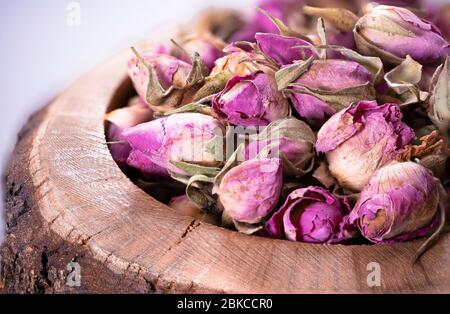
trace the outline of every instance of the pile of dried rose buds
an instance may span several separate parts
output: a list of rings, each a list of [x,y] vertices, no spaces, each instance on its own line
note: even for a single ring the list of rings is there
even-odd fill
[[[414,1],[378,1],[385,4],[366,3],[362,1],[318,1],[323,7],[305,6],[302,0],[264,0],[250,20],[224,19],[210,30],[205,23],[195,29],[195,35],[183,34],[169,43],[144,51],[133,50],[128,64],[129,74],[137,93],[127,106],[109,113],[106,118],[109,123],[107,134],[112,156],[133,181],[154,196],[179,212],[197,219],[249,234],[312,243],[354,243],[363,239],[376,243],[393,243],[438,233],[445,227],[445,213],[450,207],[446,192],[450,187],[449,146],[450,118],[450,46],[445,34],[450,35],[448,20],[443,14],[449,10],[418,7]],[[226,32],[236,20],[242,23],[237,31]],[[430,20],[443,27],[442,32]]]

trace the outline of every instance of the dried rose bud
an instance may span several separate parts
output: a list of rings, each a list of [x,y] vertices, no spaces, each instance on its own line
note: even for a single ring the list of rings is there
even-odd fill
[[[216,75],[220,73],[226,72],[230,72],[234,75],[245,76],[257,71],[272,72],[273,68],[262,54],[256,53],[251,51],[247,51],[238,47],[233,44],[231,44],[224,49],[227,55],[219,59],[217,59],[215,63],[216,65],[211,72],[211,75]]]
[[[378,56],[388,63],[399,64],[408,54],[415,60],[423,64],[438,62],[442,60],[450,51],[450,45],[441,35],[440,31],[431,23],[425,20],[420,18],[407,9],[393,6],[380,5],[373,8],[357,22],[354,33],[357,46],[360,52],[367,55],[374,55]]]
[[[238,76],[233,77],[227,84],[224,90],[213,98],[212,107],[213,113],[218,119],[235,125],[246,126],[266,126],[271,122],[286,117],[289,113],[289,109],[288,102],[277,89],[276,83],[272,75],[260,72],[257,72],[244,77]]]
[[[205,70],[203,62],[200,60],[198,55],[194,56],[192,65],[175,57],[169,55],[149,52],[140,55],[133,47],[134,56],[128,62],[129,75],[138,94],[154,111],[165,112],[177,107],[181,104],[190,100],[184,100],[188,90],[204,79]]]
[[[298,24],[301,24],[297,26],[303,26],[305,20],[303,16],[299,15],[295,15],[296,11],[300,12],[303,1],[301,0],[260,0],[257,7],[258,7],[268,12],[277,18],[295,28]],[[272,33],[276,33],[278,30],[275,24],[270,21],[267,16],[259,11],[256,11],[250,21],[238,32],[232,36],[232,41],[254,41],[254,37],[257,32]]]
[[[182,195],[177,197],[173,197],[168,205],[170,207],[174,209],[178,212],[184,215],[192,217],[198,220],[213,224],[216,223],[214,218],[207,214],[195,203],[189,199],[187,195]]]
[[[109,147],[113,158],[120,167],[126,166],[127,159],[131,151],[131,147],[125,142],[121,143],[124,139],[122,132],[127,128],[149,121],[153,118],[153,112],[148,107],[144,107],[140,105],[134,105],[127,107],[118,109],[109,113],[105,116],[105,120],[109,122],[107,133],[107,139],[111,143]],[[134,101],[140,100],[138,98]]]
[[[271,237],[278,238],[285,238],[292,241],[297,241],[315,243],[341,243],[355,236],[355,230],[348,222],[348,216],[350,209],[347,199],[340,200],[328,191],[320,187],[309,187],[296,190],[289,195],[285,203],[270,219],[266,224],[266,230]]]
[[[312,46],[310,43],[302,39],[270,33],[257,33],[255,36],[256,41],[263,54],[275,62],[280,66],[290,64],[297,60],[306,60],[314,54],[312,49],[304,48],[300,48],[297,46]]]
[[[379,242],[394,243],[426,235],[436,227],[436,217],[439,201],[439,191],[437,181],[426,168],[416,163],[410,162],[399,163],[395,162],[378,170],[361,193],[358,201],[350,215],[350,221],[358,226],[363,236],[373,242]]]
[[[303,121],[292,118],[287,118],[273,122],[267,127],[255,138],[251,138],[249,143],[245,148],[245,159],[248,160],[258,157],[259,159],[263,153],[274,158],[277,153],[283,160],[283,171],[285,176],[299,176],[305,174],[311,167],[314,156],[314,151],[315,137],[314,133],[308,125]]]
[[[269,159],[257,159],[244,162],[228,171],[223,178],[218,189],[219,201],[227,215],[237,222],[252,224],[258,223],[265,217],[273,211],[278,202],[280,196],[282,185],[282,163],[280,159],[274,158]]]
[[[294,107],[300,116],[313,124],[319,125],[324,123],[330,116],[351,104],[362,99],[367,100],[371,100],[375,99],[375,90],[372,83],[372,75],[367,69],[355,61],[328,59],[330,60],[319,60],[313,61],[311,65],[295,82],[291,90],[290,98]]]
[[[206,66],[210,71],[215,65],[215,61],[220,58],[224,56],[224,52],[222,51],[226,46],[224,42],[210,33],[203,33],[199,34],[195,34],[186,36],[180,40],[179,45],[184,49],[184,53],[179,49],[175,49],[172,54],[175,56],[188,63],[192,62],[190,55],[192,55],[197,52],[200,56]],[[189,55],[185,55],[187,51]]]
[[[318,139],[316,145],[316,151],[325,153],[329,166],[329,170],[343,188],[359,192],[368,183],[374,172],[395,159],[402,149],[414,139],[414,131],[401,121],[402,115],[398,106],[393,104],[386,104],[378,106],[376,102],[361,101],[350,106],[331,117],[322,127],[318,133]]]
[[[123,133],[123,138],[130,144],[132,151],[127,161],[129,165],[143,171],[148,175],[155,173],[161,176],[161,169],[175,173],[186,174],[173,164],[173,162],[183,162],[207,166],[214,166],[219,165],[222,161],[217,161],[214,155],[207,150],[207,145],[213,141],[222,136],[222,125],[216,120],[209,116],[197,113],[181,113],[162,118],[127,129]]]

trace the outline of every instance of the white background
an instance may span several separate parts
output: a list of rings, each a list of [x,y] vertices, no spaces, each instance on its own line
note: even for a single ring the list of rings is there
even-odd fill
[[[0,5],[0,163],[3,171],[16,140],[17,132],[32,112],[50,100],[73,81],[92,67],[114,53],[126,48],[134,41],[145,38],[156,30],[188,21],[202,9],[212,6],[231,7],[253,6],[256,1],[250,0],[96,0],[67,1],[63,0],[17,0],[11,1],[1,0]],[[70,27],[67,23],[69,2],[78,3],[81,9],[81,22],[79,27]],[[0,210],[0,244],[4,235],[3,195],[2,191]]]

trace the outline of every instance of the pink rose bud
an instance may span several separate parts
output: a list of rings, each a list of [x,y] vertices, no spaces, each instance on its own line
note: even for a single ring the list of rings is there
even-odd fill
[[[232,41],[254,41],[255,34],[258,32],[270,33],[274,33],[278,32],[276,25],[268,19],[266,15],[258,11],[256,11],[250,21],[238,32],[233,35]],[[258,3],[257,7],[258,7],[270,13],[270,14],[286,23],[290,23],[295,13],[300,11],[304,1],[300,0],[263,0]],[[301,19],[301,15],[296,17],[296,22]]]
[[[260,154],[265,153],[275,158],[274,154],[278,154],[283,160],[283,171],[285,176],[300,176],[306,173],[311,167],[314,157],[315,134],[305,122],[291,117],[289,118],[278,120],[272,123],[261,132],[256,138],[252,138],[249,143],[245,148],[245,159],[247,160],[260,157]]]
[[[358,201],[350,215],[350,221],[358,226],[364,236],[372,242],[380,242],[393,243],[427,235],[437,226],[437,212],[439,201],[439,191],[437,181],[426,168],[416,163],[410,162],[393,163],[382,168],[375,173],[368,184],[361,193]]]
[[[371,178],[375,171],[394,160],[404,147],[414,139],[414,131],[401,121],[402,115],[398,106],[394,104],[387,104],[378,106],[376,102],[361,101],[352,105],[336,114],[324,124],[318,133],[318,139],[316,145],[316,151],[325,153],[331,174],[335,177],[343,188],[355,191],[361,191]]]
[[[206,66],[211,71],[215,65],[215,61],[220,58],[224,56],[224,52],[222,51],[225,47],[225,43],[221,40],[217,38],[213,35],[208,33],[201,34],[196,34],[184,37],[179,43],[181,47],[186,51],[189,55],[183,54],[178,48],[174,50],[173,54],[177,57],[188,63],[192,62],[190,55],[193,55],[194,53],[198,53]]]
[[[238,222],[253,224],[259,223],[261,220],[272,212],[277,204],[280,196],[282,185],[282,163],[280,159],[274,158],[269,159],[258,159],[247,161],[233,168],[225,174],[221,182],[218,190],[219,200],[227,215]]]
[[[129,75],[138,94],[154,111],[162,112],[166,112],[178,107],[184,103],[188,103],[192,100],[185,97],[188,91],[198,83],[204,79],[206,69],[198,54],[193,55],[192,65],[173,56],[151,52],[140,54],[133,48],[135,56],[128,61],[128,69]]]
[[[372,75],[368,70],[357,62],[344,60],[319,60],[313,61],[309,69],[296,80],[292,89],[290,98],[294,107],[301,117],[313,124],[319,125],[324,123],[330,116],[348,106],[353,102],[358,101],[362,99],[369,100],[375,99],[375,90],[372,83]]]
[[[314,54],[312,50],[307,48],[300,48],[297,46],[313,46],[308,42],[298,38],[268,33],[257,33],[255,36],[256,41],[260,49],[268,58],[272,60],[280,66],[290,64],[298,60],[306,60]]]
[[[270,237],[279,238],[285,238],[292,241],[297,241],[315,243],[341,243],[355,236],[356,234],[355,230],[348,222],[348,216],[350,209],[347,199],[340,200],[328,191],[320,187],[309,187],[296,190],[289,195],[285,203],[270,219],[266,224],[266,231]]]
[[[176,173],[182,172],[171,162],[185,162],[208,166],[215,166],[221,163],[221,161],[217,161],[214,155],[207,150],[207,145],[222,137],[222,125],[216,120],[209,116],[197,113],[181,113],[172,115],[126,129],[123,133],[123,137],[130,145],[132,150],[127,161],[130,166],[141,170],[148,175],[156,174],[161,176],[161,168],[167,176],[168,171]]]
[[[424,64],[440,62],[447,56],[450,51],[450,45],[442,36],[440,32],[432,23],[420,18],[407,9],[393,6],[380,5],[373,8],[357,22],[354,30],[356,43],[359,51],[364,54],[378,56],[388,63],[399,64],[408,55],[413,59],[420,63]]]
[[[216,60],[215,66],[211,72],[211,75],[216,75],[225,72],[229,72],[234,75],[244,76],[252,74],[254,72],[261,71],[266,72],[271,72],[274,70],[273,68],[262,54],[256,53],[252,51],[248,51],[243,49],[239,47],[234,44],[230,44],[223,50],[228,54],[221,58]]]
[[[271,122],[288,116],[289,112],[288,102],[278,90],[276,83],[272,75],[260,72],[257,72],[244,77],[238,76],[233,77],[228,83],[223,91],[215,96],[212,103],[213,114],[219,119],[234,125],[247,126],[266,126]]]
[[[122,108],[112,111],[105,116],[105,120],[109,122],[107,130],[107,140],[112,143],[109,146],[113,158],[119,166],[124,167],[126,164],[127,159],[131,151],[131,147],[124,141],[123,132],[126,128],[132,127],[145,122],[150,121],[153,117],[153,112],[147,107],[136,104],[129,107]],[[140,101],[138,97],[135,101],[139,103]]]

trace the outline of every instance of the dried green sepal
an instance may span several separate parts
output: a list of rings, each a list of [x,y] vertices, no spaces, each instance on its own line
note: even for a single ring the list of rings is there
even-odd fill
[[[327,103],[337,111],[339,111],[349,106],[349,104],[360,101],[361,99],[368,100],[375,100],[376,95],[374,87],[372,83],[368,81],[368,83],[343,89],[330,91],[323,90],[309,87],[303,84],[297,83],[293,83],[289,86],[295,91],[301,92],[301,93],[313,96]]]
[[[207,105],[204,105],[200,103],[195,102],[193,103],[187,104],[183,106],[173,110],[164,113],[164,116],[168,116],[173,114],[182,113],[201,113],[207,115],[211,115],[211,107]]]
[[[445,63],[437,69],[432,81],[431,94],[429,100],[428,115],[432,122],[434,123],[446,140],[448,145],[450,145],[450,74],[450,57],[447,57]]]
[[[197,175],[203,175],[207,176],[212,177],[216,176],[219,172],[220,168],[215,167],[211,167],[194,164],[180,161],[170,161],[170,163],[187,174],[188,175],[192,176]]]
[[[390,88],[402,102],[401,106],[406,106],[424,101],[428,98],[428,93],[420,90],[418,85],[422,77],[422,65],[414,60],[408,55],[402,63],[385,74],[385,80]]]
[[[227,71],[223,71],[211,76],[207,77],[202,87],[195,93],[194,97],[194,101],[199,101],[207,97],[215,94],[223,90],[228,82],[233,76],[232,72]]]
[[[302,74],[306,72],[316,57],[312,56],[305,61],[301,61],[285,67],[279,70],[275,74],[275,79],[277,83],[278,90],[280,91],[288,88],[290,84],[299,78]]]
[[[327,46],[327,40],[325,26],[323,18],[319,17],[317,23],[317,32],[321,42],[322,47],[323,46]],[[322,49],[320,50],[319,51],[319,58],[322,59],[327,59],[327,51],[326,49]]]

